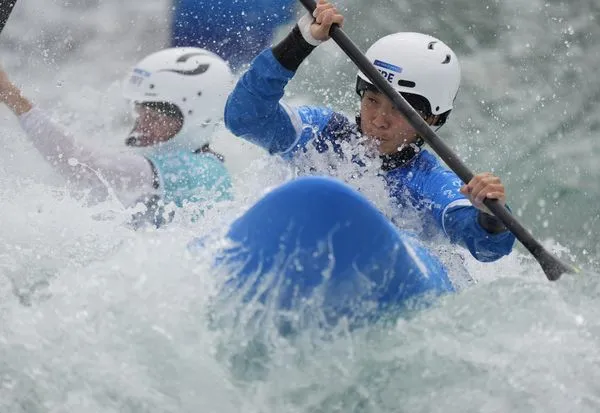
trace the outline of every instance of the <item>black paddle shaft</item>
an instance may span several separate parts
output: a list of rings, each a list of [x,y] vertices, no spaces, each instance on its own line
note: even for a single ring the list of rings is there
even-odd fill
[[[346,54],[377,88],[391,100],[396,107],[406,118],[411,125],[425,141],[459,177],[464,183],[468,183],[474,175],[469,168],[465,165],[445,142],[439,138],[435,132],[407,102],[383,77],[373,65],[338,25],[334,23],[330,30],[330,36]],[[485,198],[484,204],[516,237],[535,258],[539,263],[550,281],[558,280],[563,273],[576,273],[576,269],[560,260],[545,249],[498,200]],[[306,9],[311,13],[316,9],[316,3],[312,0],[299,0]]]
[[[0,34],[4,28],[13,9],[17,1],[18,0],[0,0]]]

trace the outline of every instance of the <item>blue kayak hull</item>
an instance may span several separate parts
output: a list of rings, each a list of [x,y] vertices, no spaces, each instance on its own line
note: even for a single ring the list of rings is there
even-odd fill
[[[353,324],[376,321],[386,314],[396,313],[428,303],[440,295],[454,290],[445,268],[435,256],[412,234],[399,230],[373,205],[355,190],[338,180],[322,177],[306,177],[292,181],[270,192],[231,225],[228,236],[234,245],[222,251],[217,260],[219,267],[226,266],[229,271],[223,294],[229,296],[237,294],[241,303],[253,303],[268,310],[305,313],[309,310],[317,313],[321,324],[334,325],[343,317]]]

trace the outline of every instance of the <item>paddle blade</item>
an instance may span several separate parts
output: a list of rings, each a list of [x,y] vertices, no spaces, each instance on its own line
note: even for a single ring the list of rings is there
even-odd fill
[[[559,279],[562,275],[566,273],[575,274],[580,270],[562,261],[544,249],[543,249],[534,255],[536,259],[542,268],[548,280],[555,281]]]

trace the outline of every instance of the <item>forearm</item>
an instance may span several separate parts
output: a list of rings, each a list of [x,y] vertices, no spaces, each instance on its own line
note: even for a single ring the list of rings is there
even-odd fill
[[[2,93],[2,99],[8,107],[16,116],[20,116],[28,112],[32,109],[32,104],[22,93],[16,86],[12,85],[6,89]]]
[[[38,108],[34,107],[19,117],[20,125],[31,141],[44,158],[56,167],[59,171],[67,176],[73,174],[72,167],[78,163],[86,164],[91,167],[97,166],[98,162],[95,156],[95,150],[91,148],[76,142],[75,138],[57,124],[50,119],[45,112]]]
[[[225,119],[226,125],[234,134],[266,149],[271,153],[282,153],[290,149],[297,141],[300,135],[302,127],[302,122],[295,108],[290,107],[281,102],[286,85],[293,76],[295,71],[304,59],[315,48],[304,40],[297,26],[285,39],[271,49],[263,51],[253,62],[250,68],[241,78],[229,97],[225,110]]]
[[[309,44],[303,37],[297,24],[290,33],[279,43],[272,48],[273,54],[280,64],[287,69],[295,72],[303,61],[305,60],[316,47],[316,46]]]

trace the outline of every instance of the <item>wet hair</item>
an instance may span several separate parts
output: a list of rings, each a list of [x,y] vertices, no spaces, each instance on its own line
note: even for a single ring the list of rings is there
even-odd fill
[[[412,108],[419,112],[426,118],[433,116],[430,103],[424,96],[404,92],[400,92],[402,96]],[[374,85],[362,79],[361,77],[357,76],[356,91],[362,99],[366,91],[370,91],[376,93],[381,93]],[[439,115],[438,116],[438,120],[432,126],[442,126],[446,121],[451,111],[449,110]]]
[[[162,114],[172,117],[176,118],[182,121],[184,120],[183,114],[177,105],[171,103],[165,102],[144,102],[140,104],[143,105],[142,106],[156,111]]]

